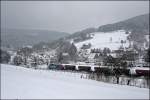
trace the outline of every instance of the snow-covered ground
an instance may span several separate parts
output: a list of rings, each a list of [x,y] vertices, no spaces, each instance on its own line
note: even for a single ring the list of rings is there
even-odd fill
[[[123,44],[124,47],[128,47],[129,46],[129,42],[127,40],[127,36],[130,34],[125,34],[125,31],[123,30],[118,30],[118,31],[103,33],[105,32],[100,32],[90,33],[94,35],[93,38],[85,41],[74,44],[76,45],[78,49],[82,47],[83,44],[86,44],[91,43],[92,44],[92,48],[91,46],[92,50],[94,48],[100,48],[102,49],[106,47],[110,48],[111,50],[115,50],[119,48],[122,44],[121,45],[121,40],[125,41],[127,42]]]
[[[149,89],[133,87],[129,86],[113,84],[109,84],[101,82],[94,81],[80,78],[80,74],[78,73],[61,72],[57,71],[39,70],[29,69],[21,67],[11,65],[1,64],[1,98],[4,99],[55,99],[111,99],[140,99],[148,99],[149,97]]]

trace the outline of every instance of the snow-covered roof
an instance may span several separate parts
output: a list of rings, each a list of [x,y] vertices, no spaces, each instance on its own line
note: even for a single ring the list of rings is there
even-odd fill
[[[62,53],[63,56],[68,56],[70,54],[66,53]]]
[[[150,70],[150,68],[148,67],[133,67],[129,69],[136,70]]]
[[[90,59],[94,59],[94,58],[96,54],[95,53],[91,53],[88,57]]]

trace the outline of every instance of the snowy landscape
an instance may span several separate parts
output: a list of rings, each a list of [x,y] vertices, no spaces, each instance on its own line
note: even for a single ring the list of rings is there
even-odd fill
[[[122,45],[120,41],[122,41],[120,40],[126,41],[123,45],[124,47],[128,47],[129,45],[129,41],[127,41],[127,36],[130,34],[126,34],[126,31],[124,30],[120,30],[112,32],[108,32],[102,33],[104,32],[99,33],[101,32],[89,33],[91,34],[93,38],[85,41],[74,44],[78,47],[76,48],[81,48],[83,44],[86,44],[91,43],[92,47],[91,45],[91,49],[97,48],[101,48],[102,49],[107,48],[105,47],[112,49],[110,50],[115,50],[117,49]]]
[[[17,99],[15,100],[24,99],[149,99],[150,77],[150,46],[149,19],[149,1],[133,1],[129,2],[123,1],[111,1],[107,2],[95,1],[70,1],[42,1],[38,2],[34,1],[1,1],[1,45],[0,51],[1,87],[1,95],[0,99]]]
[[[120,85],[94,81],[80,78],[80,74],[76,73],[76,74],[66,72],[62,72],[43,70],[37,70],[24,68],[19,66],[15,66],[11,65],[1,64],[1,99],[52,99],[148,99],[149,97],[149,89],[129,86]]]

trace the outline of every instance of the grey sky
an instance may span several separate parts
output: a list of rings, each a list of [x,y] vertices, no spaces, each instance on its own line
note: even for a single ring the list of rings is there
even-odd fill
[[[82,30],[89,27],[98,27],[101,25],[117,22],[123,20],[139,15],[147,13],[149,13],[149,1],[2,1],[1,4],[1,25],[4,29],[4,27],[9,28],[13,28],[34,29],[41,29],[54,30],[72,33],[78,31]]]

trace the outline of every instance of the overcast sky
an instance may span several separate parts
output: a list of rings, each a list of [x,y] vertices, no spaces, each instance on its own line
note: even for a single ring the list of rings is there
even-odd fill
[[[93,27],[97,28],[101,25],[108,24],[116,22],[123,20],[139,15],[149,13],[149,1],[2,1],[1,4],[1,27],[6,28],[13,28],[34,29],[39,29],[54,30],[72,33],[78,31],[82,30],[89,27]]]

